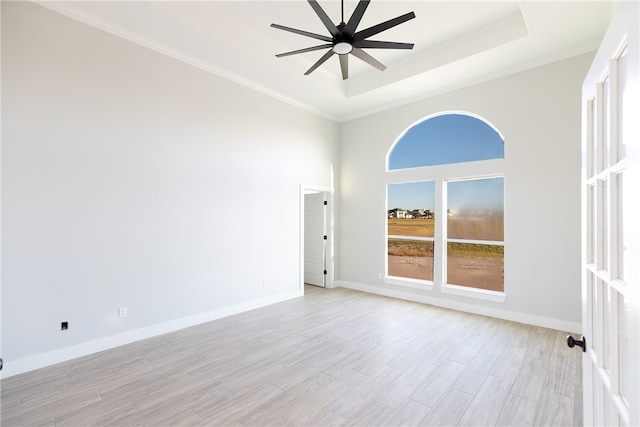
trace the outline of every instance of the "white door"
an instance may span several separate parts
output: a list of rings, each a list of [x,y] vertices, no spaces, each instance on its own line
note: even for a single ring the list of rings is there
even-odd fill
[[[313,193],[304,195],[304,283],[318,286],[325,287],[326,269],[326,216],[325,193]]]
[[[582,108],[583,131],[582,136],[582,213],[583,265],[582,273],[583,331],[586,343],[583,361],[584,425],[631,426],[640,425],[640,250],[640,155],[640,125],[639,46],[638,42],[639,10],[637,1],[618,2],[617,10],[583,85]]]

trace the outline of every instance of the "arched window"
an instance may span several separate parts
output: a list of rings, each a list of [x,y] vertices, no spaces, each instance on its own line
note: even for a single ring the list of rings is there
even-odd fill
[[[388,176],[387,189],[387,282],[430,289],[436,284],[445,292],[464,294],[478,294],[488,299],[499,300],[504,288],[504,140],[498,131],[485,120],[469,113],[443,113],[423,120],[407,129],[394,144],[387,157]]]

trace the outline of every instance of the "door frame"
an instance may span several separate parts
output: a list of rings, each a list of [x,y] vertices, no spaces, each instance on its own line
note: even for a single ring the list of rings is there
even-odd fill
[[[305,231],[304,227],[305,223],[305,194],[314,193],[324,193],[327,204],[325,229],[327,230],[327,239],[325,252],[327,273],[325,280],[325,288],[334,288],[334,231],[333,222],[335,210],[334,207],[333,188],[325,186],[312,185],[301,183],[299,190],[299,288],[304,294],[304,243]]]

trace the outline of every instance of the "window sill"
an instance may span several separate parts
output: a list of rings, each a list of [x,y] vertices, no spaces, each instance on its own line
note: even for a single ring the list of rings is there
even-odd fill
[[[385,276],[384,279],[385,284],[389,284],[401,286],[411,288],[425,290],[432,290],[434,285],[432,281],[428,281],[424,280],[407,278],[394,276]]]
[[[506,298],[506,293],[502,292],[474,288],[465,286],[447,284],[440,287],[442,293],[446,294],[462,296],[477,299],[501,303],[505,302]],[[434,283],[430,281],[393,276],[384,276],[384,283],[409,288],[431,291],[434,287]]]
[[[441,286],[442,293],[447,294],[462,296],[478,299],[489,301],[502,303],[506,301],[506,296],[505,292],[494,291],[482,289],[479,289],[463,286],[448,284]]]

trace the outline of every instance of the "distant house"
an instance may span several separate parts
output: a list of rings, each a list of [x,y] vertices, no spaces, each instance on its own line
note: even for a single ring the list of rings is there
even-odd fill
[[[399,208],[395,208],[388,211],[388,218],[411,219],[434,219],[434,212],[429,209],[422,209],[408,210]]]
[[[411,212],[403,209],[396,208],[389,211],[389,218],[408,219],[414,218]]]

